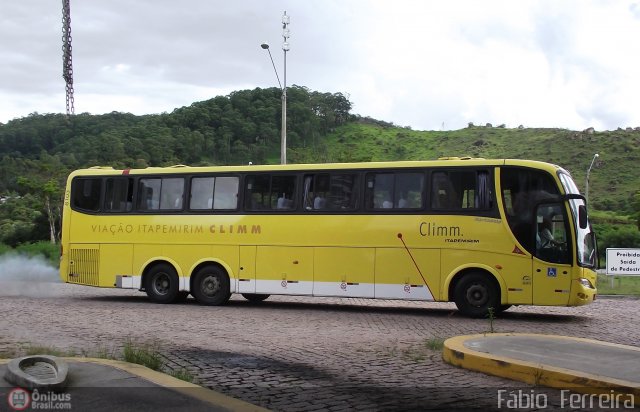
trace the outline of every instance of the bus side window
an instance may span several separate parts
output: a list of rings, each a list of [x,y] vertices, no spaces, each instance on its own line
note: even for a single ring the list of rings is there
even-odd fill
[[[269,202],[269,198],[270,180],[268,175],[255,175],[253,176],[247,176],[245,190],[245,208],[248,210],[263,210],[268,208]]]
[[[284,210],[289,210],[294,209],[294,200],[296,181],[296,176],[283,176],[277,175],[272,177],[271,188],[271,209]]]
[[[357,206],[357,175],[346,173],[337,173],[335,174],[330,174],[329,187],[329,193],[327,201],[327,209],[338,211],[341,210],[354,210]]]
[[[161,181],[159,178],[147,179],[140,179],[138,185],[137,210],[147,211],[148,210],[159,210],[160,198]]]
[[[133,186],[133,178],[125,178],[119,177],[117,178],[110,178],[106,179],[105,191],[104,208],[105,211],[114,212],[127,212],[132,210]]]
[[[423,173],[397,173],[395,177],[396,181],[395,183],[394,204],[396,208],[403,209],[417,209],[422,208],[423,200],[424,177]]]
[[[89,211],[98,211],[100,207],[100,197],[102,189],[102,178],[75,178],[72,183],[72,188],[71,192],[72,204],[73,208]]]
[[[214,196],[213,199],[213,208],[217,210],[220,209],[237,209],[238,199],[239,181],[239,177],[216,177]]]
[[[231,176],[211,177],[193,177],[191,180],[190,203],[189,208],[192,210],[233,210],[237,209],[238,199],[239,181],[238,177]]]
[[[369,209],[390,209],[394,207],[393,197],[394,189],[394,175],[391,173],[369,173],[366,178],[367,180],[366,188],[367,192],[366,195]]]
[[[330,179],[329,174],[317,174],[314,178],[315,187],[313,198],[313,210],[323,210],[327,208],[327,200],[329,193],[330,183]]]
[[[178,210],[182,209],[184,189],[184,178],[162,178],[161,181],[160,210]]]
[[[193,177],[191,180],[190,202],[189,206],[191,210],[211,210],[213,206],[213,202],[215,179],[214,177]]]
[[[367,207],[370,209],[422,209],[423,201],[424,174],[417,172],[399,172],[397,173],[369,173],[367,176],[366,189]]]
[[[491,198],[488,174],[486,171],[478,172],[472,170],[456,171],[438,172],[432,173],[432,187],[431,208],[436,209],[446,210],[487,209],[491,207]]]
[[[339,211],[354,210],[357,206],[357,175],[352,173],[321,173],[317,174],[304,176],[304,187],[303,204],[304,210],[310,211],[314,210]]]
[[[246,181],[245,194],[246,209],[251,210],[291,210],[295,208],[294,200],[296,191],[296,176],[280,175],[271,176],[269,175],[254,175],[247,177]]]

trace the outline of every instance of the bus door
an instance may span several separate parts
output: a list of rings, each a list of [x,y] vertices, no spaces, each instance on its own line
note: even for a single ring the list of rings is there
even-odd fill
[[[571,245],[566,210],[562,203],[546,203],[537,205],[534,225],[535,233],[535,252],[532,265],[533,281],[533,305],[565,305],[569,302],[571,283]]]

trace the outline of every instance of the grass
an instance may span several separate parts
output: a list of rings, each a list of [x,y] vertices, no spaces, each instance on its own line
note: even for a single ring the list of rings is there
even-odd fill
[[[444,343],[445,339],[443,338],[438,337],[434,337],[425,341],[425,347],[430,350],[435,351],[441,351],[444,347]]]
[[[36,345],[28,345],[24,350],[25,356],[40,355],[49,355],[59,357],[71,357],[76,355],[75,351],[71,350],[64,351],[53,347]]]
[[[142,365],[156,371],[164,372],[168,369],[165,363],[157,345],[143,344],[134,343],[131,339],[126,339],[123,349],[123,356],[125,361]],[[177,370],[173,370],[169,369],[167,373],[171,376],[177,379],[192,383],[195,381],[195,378],[185,367]]]
[[[178,370],[169,371],[169,375],[177,379],[179,379],[183,381],[192,383],[195,381],[195,377],[186,369],[182,368]]]
[[[495,333],[494,323],[496,318],[495,315],[496,315],[495,310],[492,306],[488,308],[488,313],[486,316],[488,321],[489,327],[488,333]]]
[[[640,276],[614,276],[602,275],[598,274],[597,283],[598,294],[607,295],[625,295],[640,296]]]
[[[139,345],[134,343],[129,339],[125,341],[123,349],[123,357],[126,362],[138,364],[145,366],[156,371],[161,371],[163,364],[162,357],[158,351],[158,348],[151,345]]]
[[[380,353],[385,356],[392,357],[400,356],[404,359],[416,362],[422,362],[428,359],[433,359],[440,356],[436,353],[442,351],[445,339],[440,337],[432,337],[419,344],[415,344],[405,348],[400,348],[398,341],[391,342],[391,345],[382,347]]]

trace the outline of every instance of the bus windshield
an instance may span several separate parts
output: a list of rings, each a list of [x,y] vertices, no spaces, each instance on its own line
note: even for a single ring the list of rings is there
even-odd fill
[[[596,268],[596,247],[595,236],[589,221],[586,228],[580,228],[578,215],[580,206],[586,206],[584,200],[580,199],[570,199],[569,202],[575,224],[576,232],[577,255],[579,265],[592,268]],[[579,191],[571,176],[564,172],[560,172],[559,177],[567,194],[579,194]]]

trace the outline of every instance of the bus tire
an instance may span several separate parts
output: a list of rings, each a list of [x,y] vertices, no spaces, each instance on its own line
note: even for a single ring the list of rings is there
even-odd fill
[[[219,266],[215,265],[209,265],[199,269],[194,276],[193,286],[191,293],[199,304],[215,306],[225,304],[230,299],[230,281],[226,271]]]
[[[178,295],[179,283],[178,276],[174,268],[170,265],[165,263],[154,265],[145,276],[145,291],[152,302],[165,304],[174,302]]]
[[[268,294],[259,294],[249,293],[245,293],[241,295],[247,300],[254,303],[261,302],[267,299],[270,295]]]
[[[475,318],[479,318],[486,317],[489,313],[489,308],[497,309],[501,307],[500,300],[500,291],[494,279],[489,276],[482,273],[473,272],[465,275],[459,280],[455,286],[454,293],[454,300],[458,309],[463,315]]]

